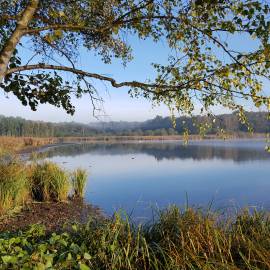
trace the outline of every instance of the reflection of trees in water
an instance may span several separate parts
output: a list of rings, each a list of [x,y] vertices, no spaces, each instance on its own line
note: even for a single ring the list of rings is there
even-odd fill
[[[136,154],[141,153],[153,156],[158,160],[168,159],[172,160],[177,159],[186,159],[201,160],[218,158],[216,159],[232,160],[238,162],[256,160],[270,160],[270,154],[263,150],[263,143],[258,145],[258,147],[251,147],[248,145],[244,146],[242,145],[238,147],[237,145],[223,144],[213,145],[215,144],[206,144],[202,143],[185,145],[172,143],[113,143],[111,144],[94,143],[90,144],[76,144],[60,146],[53,148],[51,148],[44,152],[39,154],[40,157],[67,156],[75,156],[87,153],[102,155],[115,155]]]

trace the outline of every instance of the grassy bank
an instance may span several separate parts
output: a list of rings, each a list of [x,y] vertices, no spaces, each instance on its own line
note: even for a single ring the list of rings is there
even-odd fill
[[[62,203],[68,200],[70,196],[83,197],[87,176],[85,171],[80,169],[70,173],[53,163],[47,162],[41,162],[23,163],[14,156],[2,155],[0,161],[0,215],[4,219],[9,212],[22,207],[31,202],[40,202],[35,205],[36,210],[28,209],[24,215],[20,214],[15,227],[4,226],[0,236],[0,269],[38,269],[127,270],[166,270],[189,270],[214,269],[235,270],[239,269],[262,270],[270,269],[270,212],[242,211],[234,215],[200,210],[192,208],[181,210],[174,206],[158,213],[154,220],[151,224],[139,225],[133,223],[122,213],[117,213],[111,218],[97,218],[91,217],[87,223],[78,223],[79,219],[76,215],[82,206],[78,204],[75,208],[73,203]],[[68,212],[68,219],[75,217],[73,226],[52,226],[48,229],[51,223],[65,215]],[[41,220],[41,215],[46,216],[46,223]],[[47,227],[40,225],[33,225],[35,223],[44,223]],[[29,229],[25,229],[25,225],[32,225]],[[0,232],[2,221],[0,218]]]
[[[152,225],[136,226],[117,213],[112,219],[104,220],[91,220],[85,225],[74,225],[71,230],[64,230],[59,234],[45,234],[44,228],[40,226],[34,226],[27,231],[21,232],[0,234],[0,269],[100,269],[117,270],[123,269],[154,270],[162,269],[166,270],[183,269],[226,269],[230,270],[245,269],[266,269],[270,269],[270,223],[269,214],[255,212],[251,213],[244,211],[231,219],[215,213],[205,213],[191,209],[181,211],[176,207],[171,207],[160,214]]]

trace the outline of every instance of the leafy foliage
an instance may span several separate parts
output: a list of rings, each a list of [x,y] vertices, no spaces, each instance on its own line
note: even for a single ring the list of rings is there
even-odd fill
[[[13,52],[0,87],[6,92],[11,92],[17,96],[23,104],[35,109],[39,103],[49,103],[63,108],[69,113],[75,113],[70,99],[73,93],[78,97],[85,93],[89,94],[95,110],[97,102],[101,101],[94,83],[88,79],[105,81],[116,87],[129,87],[131,96],[141,95],[157,103],[166,103],[173,112],[177,111],[192,115],[196,104],[201,104],[201,111],[209,111],[214,105],[221,105],[234,110],[242,111],[247,99],[257,107],[270,108],[269,94],[264,92],[264,82],[269,80],[269,56],[270,52],[269,35],[269,18],[270,8],[268,2],[249,0],[189,0],[135,1],[109,0],[95,1],[89,0],[71,1],[15,0],[11,1],[3,0],[0,4],[0,50],[0,63],[5,60],[5,51]],[[107,64],[119,57],[125,66],[132,58],[132,46],[127,42],[129,34],[143,40],[151,39],[155,42],[166,42],[169,48],[168,64],[153,63],[153,67],[156,71],[156,78],[142,82],[135,81],[117,82],[110,77],[78,69],[77,60],[81,47],[94,52]],[[28,43],[34,54],[29,63],[21,63],[20,54],[16,48],[18,44],[7,46],[13,32],[20,34],[19,44],[24,46]],[[22,19],[20,15],[31,5],[38,4],[33,17],[28,21],[26,29],[18,29],[16,23]],[[240,39],[251,46],[235,46]],[[65,71],[72,75],[66,82],[62,76]],[[240,115],[240,121],[245,121],[244,113]],[[35,64],[29,64],[34,60],[38,56]]]

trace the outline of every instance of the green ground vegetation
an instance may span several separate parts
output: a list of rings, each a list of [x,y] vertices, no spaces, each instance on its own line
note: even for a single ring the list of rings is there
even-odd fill
[[[0,234],[0,269],[79,269],[86,270],[90,269],[131,270],[136,269],[153,270],[164,269],[168,270],[183,269],[221,269],[235,270],[239,269],[262,270],[270,269],[270,222],[269,213],[243,211],[229,218],[217,213],[204,212],[200,210],[190,209],[181,210],[174,206],[160,212],[157,218],[151,224],[141,225],[136,225],[131,222],[121,213],[115,214],[113,218],[100,220],[91,219],[86,225],[74,224],[71,230],[63,228],[62,232],[45,234],[45,228],[36,225],[31,227],[28,231],[12,233],[5,232]]]

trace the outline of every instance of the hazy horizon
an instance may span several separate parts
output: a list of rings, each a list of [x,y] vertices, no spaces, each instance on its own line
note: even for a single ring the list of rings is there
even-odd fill
[[[164,118],[167,117],[171,117],[172,115],[168,113],[169,114],[161,114],[160,111],[156,110],[152,110],[152,114],[151,115],[150,113],[148,118],[138,119],[133,119],[135,120],[130,119],[124,120],[126,119],[112,119],[110,116],[97,118],[92,116],[90,120],[87,122],[80,121],[79,118],[77,121],[75,116],[69,116],[70,119],[66,120],[62,120],[64,119],[58,121],[57,119],[49,120],[48,121],[48,117],[45,117],[45,119],[40,118],[36,117],[32,118],[33,117],[25,117],[20,115],[15,112],[14,112],[10,114],[5,113],[1,113],[1,109],[0,111],[0,116],[11,117],[20,117],[26,120],[34,121],[38,121],[56,123],[70,123],[74,122],[80,124],[92,124],[106,122],[104,123],[115,122],[142,122],[153,119],[158,116],[160,116]],[[228,114],[232,114],[234,112],[230,111],[221,111],[216,113],[216,115]],[[265,110],[249,110],[246,112],[268,112]],[[183,115],[177,114],[174,116],[178,117],[185,116]],[[193,115],[196,116],[194,117],[202,115],[199,113]],[[36,112],[33,112],[35,117],[37,115]],[[156,112],[156,114],[153,113]]]

